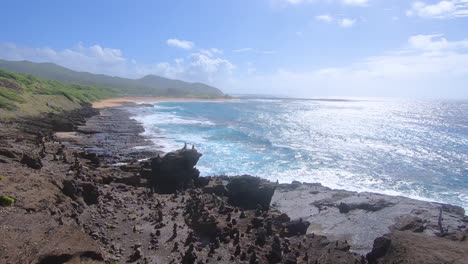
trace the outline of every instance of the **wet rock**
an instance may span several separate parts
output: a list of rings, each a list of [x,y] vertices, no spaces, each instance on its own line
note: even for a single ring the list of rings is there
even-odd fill
[[[169,152],[161,158],[160,156],[151,159],[151,163],[152,173],[150,182],[153,190],[159,193],[174,193],[178,190],[183,190],[196,185],[199,177],[199,171],[194,167],[202,155],[194,148],[189,149],[185,146],[184,148],[173,152]]]
[[[40,158],[38,157],[34,157],[28,154],[23,154],[23,156],[20,162],[31,168],[36,169],[40,169],[44,166],[43,165]]]
[[[260,208],[265,210],[269,209],[271,200],[273,195],[276,188],[276,184],[270,182],[259,178],[247,175],[242,175],[244,176],[232,177],[227,185],[229,201],[233,205],[241,207],[245,209],[255,209]]]
[[[386,254],[391,245],[391,239],[387,237],[383,236],[375,239],[374,242],[372,251],[366,255],[366,260],[367,258],[368,263],[372,264],[377,263],[377,260],[382,257]]]

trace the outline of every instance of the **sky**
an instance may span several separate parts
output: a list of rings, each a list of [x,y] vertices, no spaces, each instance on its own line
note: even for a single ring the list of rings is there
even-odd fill
[[[300,97],[382,97],[413,98],[445,98],[468,99],[468,0],[222,0],[142,0],[138,1],[108,0],[93,1],[79,0],[50,0],[30,1],[2,1],[0,45],[0,58],[8,60],[28,60],[38,62],[52,62],[76,70],[133,78],[151,74],[193,82],[203,82],[217,87],[230,94],[267,94]]]

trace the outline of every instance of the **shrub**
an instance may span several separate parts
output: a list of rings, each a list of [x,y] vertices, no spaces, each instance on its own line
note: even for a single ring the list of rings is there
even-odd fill
[[[9,196],[0,196],[0,205],[3,206],[9,206],[13,204],[16,200],[13,198]]]

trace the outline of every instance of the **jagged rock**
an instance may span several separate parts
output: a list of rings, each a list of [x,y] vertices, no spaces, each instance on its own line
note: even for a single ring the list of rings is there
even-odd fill
[[[141,184],[141,177],[138,175],[131,175],[133,176],[123,177],[117,177],[112,180],[117,183],[121,183],[132,186],[140,186]]]
[[[302,235],[306,234],[308,228],[310,224],[310,222],[308,221],[304,221],[301,219],[297,220],[295,220],[288,222],[284,224],[283,225],[285,229],[285,231],[284,236],[289,237],[297,235]]]
[[[350,211],[357,209],[374,212],[378,211],[386,207],[394,205],[392,204],[394,203],[385,200],[383,199],[380,199],[376,200],[371,200],[367,202],[359,203],[344,203],[342,202],[337,206],[341,214],[342,213],[347,213]]]
[[[262,226],[263,226],[263,224],[264,218],[260,217],[254,217],[251,221],[253,229],[254,228],[258,228]]]
[[[74,180],[64,180],[63,185],[62,192],[66,195],[75,200],[81,197],[87,205],[97,204],[99,195],[98,189],[96,185],[90,182],[85,182]]]
[[[27,154],[23,154],[23,156],[21,160],[21,163],[24,164],[29,167],[35,169],[40,169],[44,166],[43,165],[40,158],[38,157],[33,157]]]
[[[382,257],[386,254],[391,245],[391,239],[387,237],[383,236],[375,239],[374,242],[372,251],[366,255],[367,260],[369,264],[377,263],[377,260]]]
[[[183,190],[196,185],[199,175],[199,171],[194,167],[202,155],[195,148],[189,149],[185,148],[172,152],[167,153],[164,157],[151,158],[151,163],[152,173],[150,182],[152,189],[160,193],[174,193],[178,190]]]
[[[447,213],[452,213],[460,216],[463,217],[465,216],[465,212],[464,208],[463,208],[459,206],[446,204],[442,204],[442,210]]]
[[[260,208],[265,210],[269,209],[270,203],[276,187],[276,185],[268,181],[264,180],[260,178],[247,175],[232,177],[226,187],[228,191],[229,202],[234,205],[241,207],[245,209],[255,209]]]
[[[100,161],[99,155],[97,153],[84,151],[85,152],[80,152],[79,154],[81,158],[89,160],[92,164],[99,165]]]
[[[215,194],[219,196],[224,196],[227,194],[227,190],[226,188],[221,181],[215,181],[211,180],[208,184],[208,185],[203,188],[203,192],[208,193]]]
[[[10,149],[9,149],[4,148],[0,149],[0,156],[4,156],[8,158],[16,158],[16,154]]]
[[[133,164],[129,164],[123,165],[119,167],[122,171],[129,172],[140,172],[141,165],[137,163],[131,163]]]
[[[424,221],[420,218],[416,216],[410,215],[404,215],[398,218],[396,223],[393,227],[396,229],[401,231],[410,230],[414,232],[423,232],[425,229]]]

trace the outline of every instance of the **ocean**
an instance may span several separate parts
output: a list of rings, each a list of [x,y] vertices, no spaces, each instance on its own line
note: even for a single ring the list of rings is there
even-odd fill
[[[415,101],[393,100],[338,100],[244,99],[224,102],[158,102],[152,107],[140,107],[130,109],[137,121],[141,122],[145,130],[144,134],[165,151],[179,149],[186,143],[195,145],[203,154],[197,166],[203,176],[214,175],[237,175],[248,174],[283,183],[294,181],[317,182],[331,188],[355,191],[367,191],[459,205],[468,210],[468,101]]]

